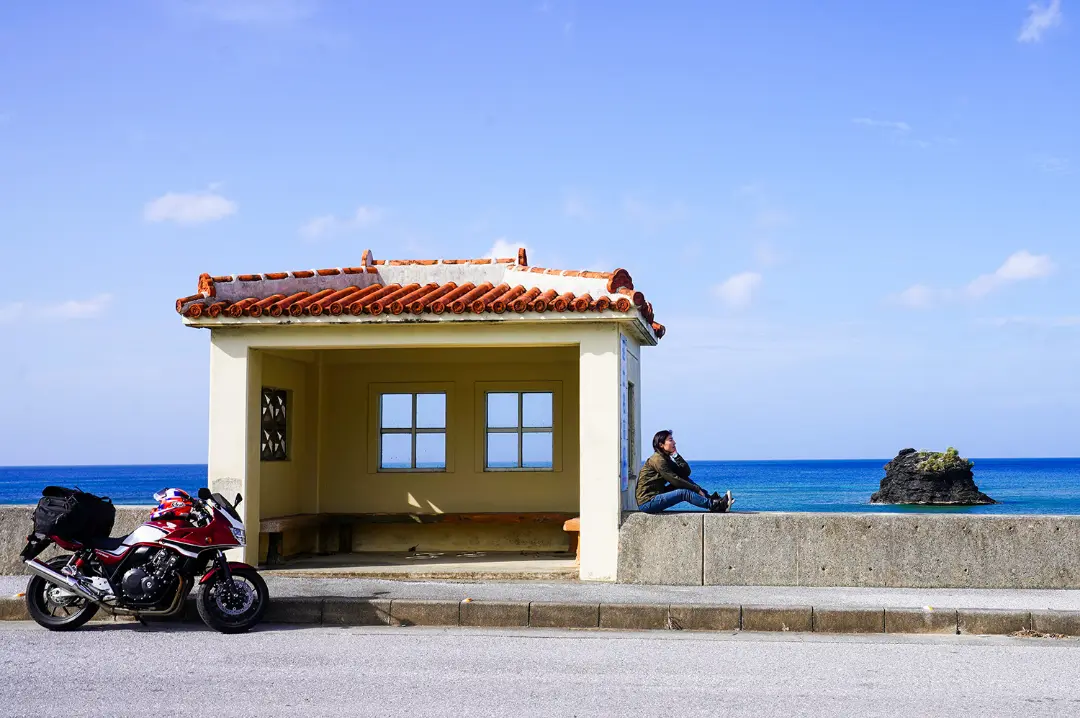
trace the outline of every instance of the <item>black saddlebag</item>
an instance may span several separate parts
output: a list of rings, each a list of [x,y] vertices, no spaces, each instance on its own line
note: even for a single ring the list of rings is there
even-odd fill
[[[86,543],[95,538],[108,537],[113,527],[115,518],[115,509],[109,497],[101,497],[75,489],[52,486],[48,486],[44,490],[33,515],[35,533],[47,536],[56,536],[65,540],[73,540]]]

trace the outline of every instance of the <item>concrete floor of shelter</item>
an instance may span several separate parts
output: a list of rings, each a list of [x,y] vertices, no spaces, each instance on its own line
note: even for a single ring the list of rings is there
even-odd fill
[[[400,580],[514,581],[577,581],[579,571],[573,555],[560,552],[525,552],[448,551],[444,552],[369,552],[306,556],[286,559],[284,564],[258,567],[266,576],[325,578],[388,578]]]

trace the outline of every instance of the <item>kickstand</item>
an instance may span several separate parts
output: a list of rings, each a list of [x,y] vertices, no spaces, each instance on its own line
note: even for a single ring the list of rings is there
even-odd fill
[[[149,624],[147,624],[141,614],[135,614],[135,617],[138,621],[143,627],[150,628]]]

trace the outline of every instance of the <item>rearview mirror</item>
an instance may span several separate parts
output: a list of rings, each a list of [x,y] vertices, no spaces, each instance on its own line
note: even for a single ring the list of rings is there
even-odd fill
[[[207,500],[211,498],[212,494],[210,490],[205,487],[203,487],[198,490],[197,495],[199,499],[203,500]]]
[[[234,507],[239,506],[242,500],[242,497],[240,493],[237,493],[234,502]]]

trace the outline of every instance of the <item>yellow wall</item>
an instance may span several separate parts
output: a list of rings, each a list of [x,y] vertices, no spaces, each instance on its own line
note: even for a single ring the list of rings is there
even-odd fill
[[[308,355],[305,361],[288,359],[276,354],[266,353],[262,359],[262,386],[289,390],[288,398],[287,461],[260,461],[260,513],[264,518],[316,511],[318,403],[318,368]],[[259,421],[259,415],[253,419]]]
[[[532,348],[479,348],[338,350],[321,352],[319,370],[322,374],[319,421],[319,511],[333,513],[545,512],[577,512],[579,504],[578,352],[576,347],[540,347]],[[430,388],[447,391],[447,473],[377,473],[375,455],[377,430],[373,408],[374,384],[399,383],[401,391],[416,391],[416,384],[444,385]],[[485,382],[495,382],[489,388],[525,390],[556,382],[555,471],[517,472],[487,472],[483,470],[483,409],[478,392]],[[268,480],[264,463],[263,484],[265,497]],[[264,508],[263,516],[275,515]]]

